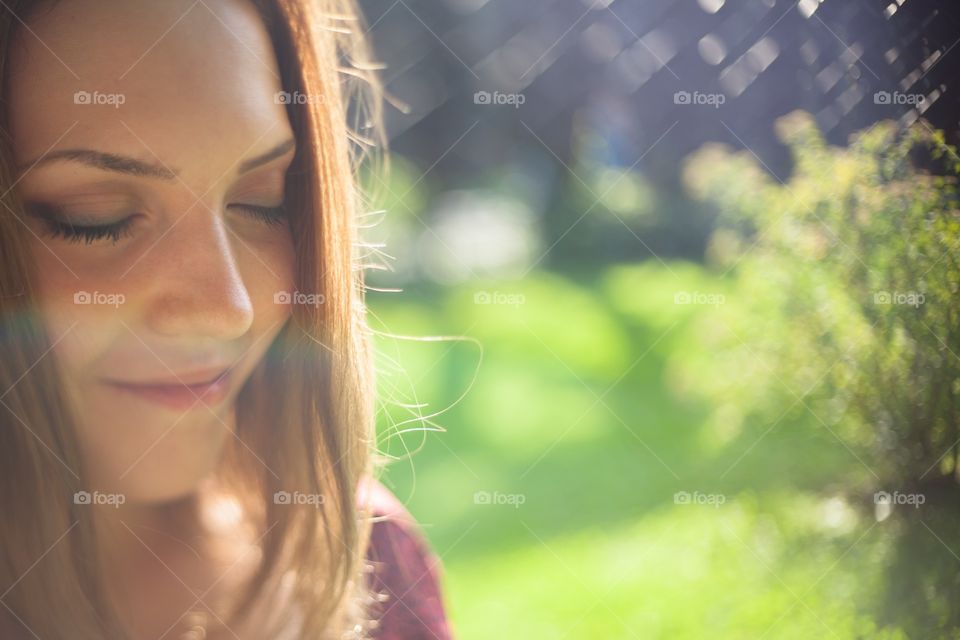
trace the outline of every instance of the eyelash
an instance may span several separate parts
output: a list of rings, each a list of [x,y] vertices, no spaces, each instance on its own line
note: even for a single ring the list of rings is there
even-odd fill
[[[40,216],[47,228],[50,238],[63,238],[69,242],[78,243],[83,242],[88,245],[101,240],[108,239],[115,245],[120,239],[130,236],[130,227],[135,216],[130,216],[116,222],[103,225],[77,225],[50,215]],[[283,223],[286,217],[286,210],[284,206],[274,207],[268,207],[255,205],[235,204],[229,206],[244,210],[252,217],[269,225],[278,225]]]
[[[245,210],[256,219],[270,225],[279,225],[286,221],[287,213],[285,206],[269,207],[255,205],[237,204],[231,206]]]

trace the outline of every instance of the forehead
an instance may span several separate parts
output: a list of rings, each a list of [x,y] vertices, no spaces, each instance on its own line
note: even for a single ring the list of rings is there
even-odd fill
[[[27,19],[17,32],[8,69],[9,108],[8,115],[17,165],[28,161],[52,149],[85,148],[139,155],[188,170],[222,171],[231,162],[289,133],[285,106],[274,98],[281,86],[272,44],[255,7],[245,0],[122,0],[57,0]]]

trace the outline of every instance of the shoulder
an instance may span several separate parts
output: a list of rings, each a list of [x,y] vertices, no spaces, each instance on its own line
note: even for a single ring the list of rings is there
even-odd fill
[[[381,602],[375,604],[373,614],[378,621],[378,627],[372,636],[377,640],[449,640],[453,637],[446,615],[441,589],[442,566],[439,558],[432,549],[419,525],[400,501],[376,479],[368,478],[361,484],[358,496],[361,507],[366,509],[373,520],[370,543],[366,557],[372,569],[371,588],[380,595]]]

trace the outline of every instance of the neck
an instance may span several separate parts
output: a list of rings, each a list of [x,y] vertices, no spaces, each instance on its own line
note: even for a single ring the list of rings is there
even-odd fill
[[[199,555],[203,549],[198,549],[203,539],[197,497],[192,495],[173,502],[154,505],[150,504],[138,504],[124,505],[119,508],[104,507],[97,512],[98,525],[102,528],[101,545],[101,555],[107,574],[116,576],[153,559],[165,563],[173,563],[173,558],[184,553]]]

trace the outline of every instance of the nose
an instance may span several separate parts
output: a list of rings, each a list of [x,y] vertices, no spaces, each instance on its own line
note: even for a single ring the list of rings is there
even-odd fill
[[[253,321],[253,305],[222,216],[198,203],[156,243],[149,264],[142,267],[153,291],[146,313],[145,323],[156,333],[168,337],[228,340],[239,338],[249,330]]]

